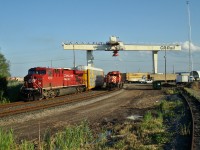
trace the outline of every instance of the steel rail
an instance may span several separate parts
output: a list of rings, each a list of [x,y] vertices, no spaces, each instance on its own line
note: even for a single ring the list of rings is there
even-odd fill
[[[54,107],[56,107],[64,105],[73,103],[82,102],[92,98],[96,98],[107,94],[110,94],[117,91],[115,90],[113,91],[103,91],[100,93],[93,94],[89,93],[91,95],[88,95],[84,96],[84,94],[79,97],[75,97],[67,98],[66,97],[62,99],[54,101],[48,100],[48,103],[42,103],[39,101],[34,101],[31,106],[23,105],[25,106],[21,108],[19,107],[13,110],[8,109],[4,110],[6,111],[0,112],[0,118],[2,118],[15,115],[20,114],[31,112],[39,110],[42,110]]]
[[[45,99],[40,100],[28,101],[23,101],[19,100],[18,102],[7,103],[3,104],[0,105],[0,111],[2,111],[4,109],[10,109],[11,107],[15,107],[19,106],[32,104],[34,103],[38,103],[42,102],[40,103],[54,99],[67,98],[75,95],[82,94],[80,93],[75,93],[73,94],[65,95],[57,97]],[[85,91],[84,94],[90,93],[93,91]]]
[[[183,98],[184,98],[188,105],[191,113],[192,121],[192,129],[191,146],[191,150],[199,150],[200,148],[200,102],[194,97],[188,94],[184,89],[185,88],[179,88],[179,90]]]

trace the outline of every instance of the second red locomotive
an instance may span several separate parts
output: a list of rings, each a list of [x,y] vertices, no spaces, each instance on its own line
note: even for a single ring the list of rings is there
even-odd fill
[[[111,71],[110,73],[109,71],[105,78],[106,86],[108,89],[117,88],[122,88],[124,83],[123,84],[121,73],[118,71]]]

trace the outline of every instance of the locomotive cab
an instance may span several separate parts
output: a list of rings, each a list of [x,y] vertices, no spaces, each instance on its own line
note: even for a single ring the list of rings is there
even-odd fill
[[[24,77],[24,84],[21,89],[21,93],[22,97],[26,100],[29,100],[42,99],[42,90],[43,84],[42,80],[43,78],[46,74],[46,68],[42,68],[36,67],[38,68],[32,68],[28,70],[28,74]]]
[[[26,88],[30,88],[37,89],[42,87],[42,79],[44,75],[45,77],[46,73],[46,69],[42,68],[44,69],[40,68],[40,69],[35,68],[31,68],[30,70],[29,68],[28,75],[24,77],[25,86]]]
[[[122,88],[123,86],[123,84],[121,74],[119,71],[110,71],[112,72],[108,72],[108,74],[107,74],[105,79],[106,83],[106,87],[109,89],[116,88]]]

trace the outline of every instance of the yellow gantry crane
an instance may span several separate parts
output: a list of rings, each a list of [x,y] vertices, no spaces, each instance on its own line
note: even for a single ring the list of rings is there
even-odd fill
[[[93,42],[95,43],[81,43],[75,42],[76,43],[69,42],[67,43],[63,43],[64,50],[86,50],[87,52],[87,65],[90,66],[94,66],[93,62],[94,58],[93,55],[93,51],[113,51],[113,56],[119,56],[118,51],[152,51],[153,69],[153,73],[158,73],[158,51],[165,51],[165,61],[166,59],[166,51],[179,51],[181,50],[181,46],[178,44],[174,44],[156,45],[143,45],[137,44],[139,45],[131,44],[124,44],[121,40],[120,42],[116,36],[111,36],[109,39],[109,41],[105,43],[99,42],[100,43]]]

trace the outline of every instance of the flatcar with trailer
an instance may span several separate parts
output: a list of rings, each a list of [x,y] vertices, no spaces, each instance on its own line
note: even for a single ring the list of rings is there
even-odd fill
[[[176,78],[177,74],[169,74],[169,73],[165,75],[166,74],[161,73],[153,74],[146,72],[135,72],[137,73],[131,72],[126,72],[128,73],[123,73],[123,78],[125,78],[125,82],[128,83],[152,83],[150,82],[155,81],[166,82],[164,81],[171,82],[175,82],[176,80]]]
[[[79,70],[84,71],[83,77],[84,83],[86,86],[87,90],[93,89],[96,88],[102,88],[104,84],[104,73],[103,69],[93,67],[89,66],[86,66],[80,65],[76,67],[75,66],[75,70]]]
[[[106,88],[112,90],[110,89],[117,88],[122,88],[124,83],[123,80],[121,73],[118,71],[110,71],[112,72],[107,72],[109,73],[105,76]]]
[[[45,98],[52,98],[56,96],[58,96],[81,92],[92,89],[96,87],[100,87],[103,86],[104,82],[104,73],[102,69],[95,68],[91,67],[82,69],[72,68],[74,69],[66,68],[54,68],[40,67],[36,67],[28,70],[28,74],[24,77],[24,84],[21,88],[20,92],[23,99],[27,101],[32,100],[39,100]]]

